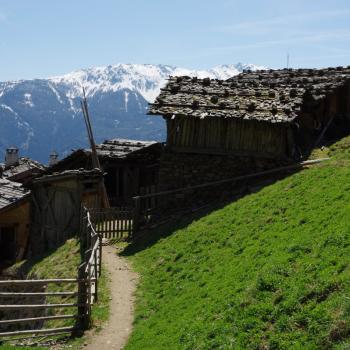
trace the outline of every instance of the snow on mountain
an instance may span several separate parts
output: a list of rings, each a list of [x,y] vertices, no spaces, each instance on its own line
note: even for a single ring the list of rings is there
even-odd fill
[[[201,78],[207,77],[225,80],[243,71],[243,69],[252,69],[250,70],[264,69],[264,67],[255,65],[239,63],[235,65],[221,65],[208,70],[193,70],[165,65],[137,64],[120,64],[101,67],[96,67],[77,71],[61,76],[49,78],[50,81],[56,84],[61,84],[70,87],[69,96],[71,98],[80,97],[82,93],[82,87],[84,87],[88,97],[93,95],[97,92],[101,92],[116,91],[126,89],[140,93],[148,102],[153,102],[156,97],[159,93],[161,87],[165,85],[167,79],[170,75],[175,76],[183,75],[194,76]]]
[[[125,138],[151,140],[165,140],[165,128],[164,119],[146,115],[149,102],[153,102],[170,75],[175,76],[183,75],[214,78],[219,79],[227,79],[246,69],[257,70],[265,67],[239,63],[235,65],[226,65],[218,66],[208,70],[194,70],[164,65],[138,64],[120,64],[84,69],[67,74],[46,79],[38,79],[0,82],[0,163],[3,157],[6,147],[14,144],[20,147],[21,154],[45,162],[48,158],[48,154],[54,149],[64,156],[68,154],[72,148],[87,147],[87,142],[85,127],[81,113],[80,104],[83,86],[86,91],[92,121],[97,142],[110,138]]]

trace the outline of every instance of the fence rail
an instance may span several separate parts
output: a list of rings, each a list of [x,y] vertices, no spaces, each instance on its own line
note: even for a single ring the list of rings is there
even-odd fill
[[[80,303],[79,298],[83,301],[81,293],[85,293],[86,288],[80,286],[85,286],[87,281],[81,278],[73,279],[52,279],[30,280],[4,280],[0,281],[0,309],[3,314],[0,324],[0,339],[7,338],[12,339],[13,336],[38,335],[46,336],[67,333],[77,333],[83,331],[84,319],[86,312],[80,312],[86,309],[85,303]],[[67,320],[70,319],[74,320],[74,325],[67,327],[43,328],[45,322],[61,320]],[[56,287],[63,284],[68,284],[73,285],[74,291],[68,290],[60,292],[40,291],[31,291],[38,289],[46,290],[49,285],[53,285]],[[33,312],[32,316],[24,317],[18,317],[15,310],[22,310],[28,312]],[[65,298],[65,302],[47,302],[47,297],[60,298]],[[76,312],[65,314],[60,313],[65,309],[76,309]],[[18,324],[23,324],[22,329],[18,329]],[[72,302],[66,302],[66,299],[73,299]],[[17,326],[16,330],[13,326]],[[25,338],[17,338],[19,340]]]
[[[94,229],[96,233],[102,235],[102,237],[108,239],[115,238],[120,239],[124,238],[128,238],[132,236],[133,228],[133,209],[128,207],[113,207],[111,208],[91,208],[88,210],[90,214]]]
[[[183,208],[186,204],[186,197],[190,197],[189,204],[193,204],[191,197],[196,190],[199,193],[216,192],[212,190],[219,186],[229,184],[235,184],[247,180],[251,180],[284,172],[297,170],[312,165],[329,160],[331,158],[320,158],[322,159],[309,160],[254,173],[234,177],[185,187],[155,192],[154,191],[158,189],[156,187],[148,193],[140,193],[140,195],[133,197],[133,209],[134,213],[133,220],[133,232],[134,234],[142,228],[146,227],[151,223],[158,220],[164,210],[163,205],[167,205],[169,201],[174,204],[174,200],[182,203]],[[166,207],[167,211],[173,209]]]

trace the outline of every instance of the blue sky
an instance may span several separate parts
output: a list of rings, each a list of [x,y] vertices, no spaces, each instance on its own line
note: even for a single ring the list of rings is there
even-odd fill
[[[350,0],[259,0],[242,1],[228,0],[124,0],[0,0],[0,80],[41,77],[63,74],[84,67],[117,63],[160,63],[200,69],[209,68],[216,65],[241,62],[259,64],[274,68],[285,67],[287,52],[289,52],[291,67],[313,67],[350,65]]]

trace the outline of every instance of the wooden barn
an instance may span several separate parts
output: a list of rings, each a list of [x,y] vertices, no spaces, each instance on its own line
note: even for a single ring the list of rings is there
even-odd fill
[[[105,184],[111,205],[116,206],[120,206],[129,205],[133,196],[143,193],[148,193],[153,190],[157,183],[158,179],[159,160],[162,150],[162,144],[152,141],[141,141],[117,139],[108,140],[96,146],[99,160],[105,174]],[[92,164],[91,149],[80,149],[74,151],[67,157],[59,161],[48,169],[48,173],[73,169],[92,169]]]
[[[100,190],[100,184],[103,179],[103,174],[97,169],[92,170],[70,170],[50,175],[46,175],[34,180],[31,187],[31,220],[30,249],[32,254],[35,255],[42,253],[56,247],[71,237],[79,233],[81,206],[92,207],[99,207],[101,203]]]
[[[18,148],[14,147],[10,147],[6,149],[5,162],[3,166],[0,170],[0,177],[13,181],[21,183],[25,186],[29,186],[32,180],[45,172],[45,166],[36,161],[30,159],[25,157],[19,157],[19,152]]]
[[[30,213],[30,208],[29,191],[24,188],[21,184],[0,178],[0,267],[8,265],[14,262],[14,261],[22,259],[26,251],[29,237]]]
[[[150,107],[149,114],[162,116],[166,119],[167,129],[166,151],[161,162],[161,183],[169,185],[164,187],[175,187],[188,184],[209,181],[222,177],[228,177],[257,170],[264,169],[307,156],[312,149],[323,140],[334,140],[350,132],[350,66],[324,69],[286,69],[280,70],[246,71],[225,81],[210,79],[200,79],[188,77],[171,77],[167,85],[156,100]],[[178,177],[190,179],[178,181]]]

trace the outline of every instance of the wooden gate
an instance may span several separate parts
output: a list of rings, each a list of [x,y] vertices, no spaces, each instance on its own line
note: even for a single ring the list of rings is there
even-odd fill
[[[133,209],[128,207],[113,207],[111,208],[90,208],[89,210],[95,230],[97,234],[101,234],[103,238],[110,239],[127,239],[132,237],[133,231]]]

